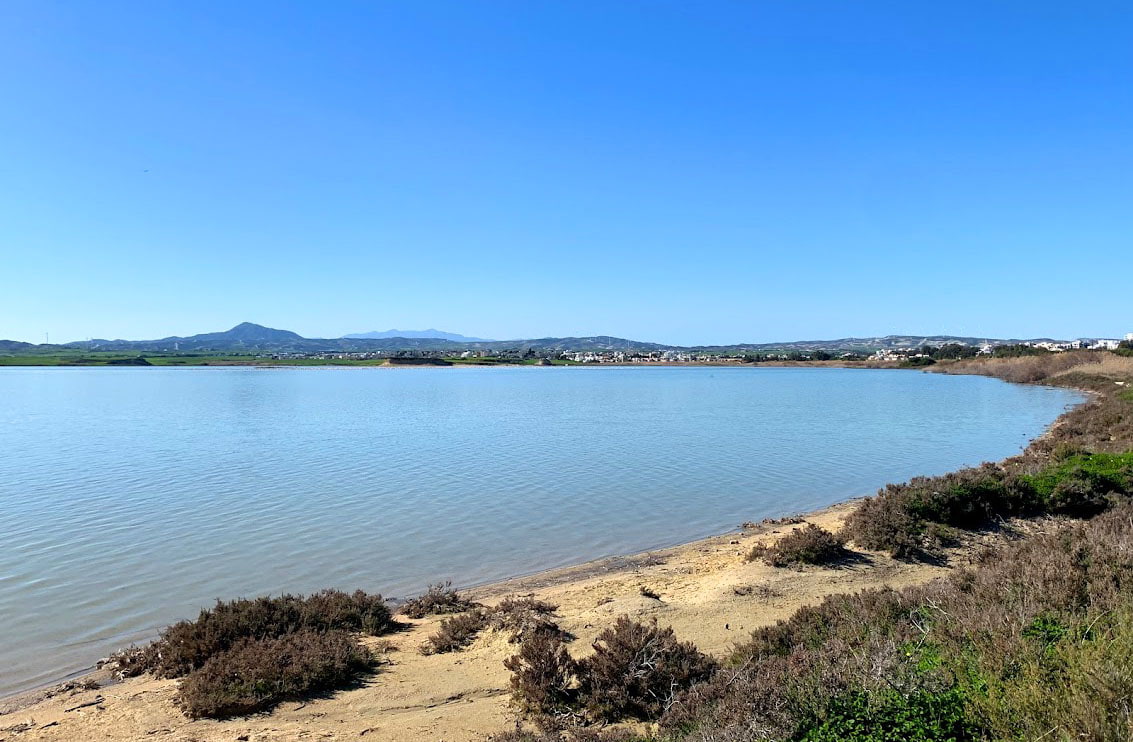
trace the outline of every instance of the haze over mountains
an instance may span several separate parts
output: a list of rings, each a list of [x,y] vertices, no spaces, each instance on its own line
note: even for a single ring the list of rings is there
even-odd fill
[[[373,331],[364,333],[348,334],[341,337],[348,339],[374,339],[397,338],[430,339],[441,339],[462,342],[494,342],[490,339],[466,336],[459,334],[446,332],[434,329],[420,330],[402,330],[392,329],[385,331]]]
[[[168,352],[364,352],[428,350],[435,351],[530,349],[561,351],[645,351],[670,350],[716,350],[724,352],[807,351],[821,350],[866,352],[950,343],[979,344],[986,342],[996,345],[1053,340],[1049,338],[1002,339],[936,335],[892,335],[880,337],[851,338],[714,346],[675,346],[608,336],[573,337],[551,337],[509,340],[484,340],[436,330],[372,332],[327,339],[305,338],[293,332],[245,322],[226,331],[139,341],[97,339],[52,345],[0,340],[0,352],[14,352],[62,348],[107,351]]]

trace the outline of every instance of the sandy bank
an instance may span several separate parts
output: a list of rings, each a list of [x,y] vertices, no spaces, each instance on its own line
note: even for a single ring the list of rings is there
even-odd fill
[[[439,623],[438,617],[412,621],[408,630],[368,643],[381,648],[387,663],[364,686],[305,703],[288,702],[270,714],[226,721],[188,720],[173,705],[177,681],[141,677],[91,690],[70,689],[45,699],[42,692],[0,704],[0,742],[39,740],[175,740],[182,742],[305,740],[473,741],[514,726],[516,716],[508,705],[508,672],[501,663],[517,649],[502,635],[487,633],[462,653],[422,656],[416,649]],[[598,631],[622,613],[671,625],[680,638],[692,640],[704,651],[720,655],[754,628],[788,616],[802,605],[816,602],[826,595],[885,585],[897,587],[925,581],[944,573],[949,567],[898,562],[883,554],[857,551],[853,559],[835,568],[781,569],[744,561],[744,555],[759,541],[770,542],[796,526],[767,524],[751,529],[635,556],[613,558],[477,588],[468,595],[489,604],[509,594],[530,594],[559,605],[559,624],[579,638],[571,645],[574,655],[585,654]],[[849,501],[808,516],[806,520],[836,530],[857,504]],[[1001,537],[984,535],[948,552],[951,565],[966,564],[977,543]],[[660,595],[659,600],[642,595],[642,587]]]

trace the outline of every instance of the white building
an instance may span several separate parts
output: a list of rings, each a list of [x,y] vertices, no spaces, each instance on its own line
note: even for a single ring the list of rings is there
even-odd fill
[[[1124,340],[1128,342],[1133,342],[1133,333],[1128,333],[1124,335]]]

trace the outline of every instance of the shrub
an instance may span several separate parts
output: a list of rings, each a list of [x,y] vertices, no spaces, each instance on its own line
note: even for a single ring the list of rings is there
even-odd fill
[[[517,598],[509,596],[505,598],[489,612],[489,624],[493,630],[510,632],[509,641],[513,643],[524,641],[536,634],[551,635],[564,641],[572,638],[555,623],[551,617],[557,609],[555,605],[529,597]]]
[[[462,597],[457,591],[453,589],[451,581],[446,582],[430,585],[425,593],[409,600],[401,606],[400,613],[410,618],[419,619],[429,615],[439,615],[465,612],[479,605]]]
[[[426,643],[420,647],[421,653],[427,655],[452,652],[462,649],[467,646],[489,625],[489,612],[485,609],[479,608],[474,610],[444,619],[435,633],[427,638]]]
[[[1035,475],[1023,478],[1045,502],[1046,509],[1053,513],[1084,517],[1091,517],[1107,509],[1111,504],[1109,494],[1133,495],[1133,454],[1078,453],[1062,456],[1056,464]]]
[[[1127,699],[1133,696],[1133,508],[1127,503],[1094,519],[1035,535],[983,558],[979,564],[923,586],[832,596],[816,606],[804,607],[784,622],[757,630],[710,680],[683,692],[661,721],[665,740],[747,739],[838,740],[895,740],[1037,739],[1057,728],[1059,739],[1126,740],[1133,718]]]
[[[1035,474],[1010,474],[999,466],[989,464],[935,477],[917,477],[904,484],[888,485],[873,498],[867,498],[847,520],[845,532],[860,546],[870,549],[884,549],[899,557],[911,557],[923,552],[929,552],[942,543],[940,526],[973,527],[1000,517],[1025,516],[1044,512],[1090,518],[1111,506],[1110,493],[1128,494],[1133,492],[1133,454],[1088,454],[1061,442],[1050,454],[1054,462]]]
[[[593,644],[594,654],[578,662],[579,688],[581,702],[594,719],[608,721],[629,718],[647,720],[659,718],[668,707],[677,693],[709,677],[716,666],[711,659],[697,650],[693,644],[678,642],[671,628],[659,628],[655,620],[648,624],[634,622],[626,616],[618,617],[614,626],[601,632]]]
[[[957,690],[936,693],[922,692],[905,695],[891,691],[873,696],[861,693],[852,693],[832,700],[822,721],[808,729],[797,738],[801,742],[962,742],[979,739],[979,729],[966,717],[964,698]]]
[[[339,630],[377,635],[389,631],[393,626],[389,609],[380,595],[357,591],[351,594],[335,590],[326,590],[306,597],[289,595],[219,602],[211,609],[202,610],[196,620],[180,622],[166,629],[158,640],[145,648],[128,650],[116,656],[122,674],[137,674],[148,671],[160,677],[181,677],[202,666],[212,657],[231,648],[245,639],[270,639],[301,631],[319,633]]]
[[[254,640],[245,639],[228,650],[215,655],[183,680],[178,692],[178,703],[187,715],[194,718],[204,717],[223,718],[266,710],[285,700],[306,697],[314,693],[345,687],[372,669],[373,658],[354,638],[343,632],[333,631],[322,633],[303,631],[272,639]]]
[[[520,642],[536,634],[551,634],[563,640],[571,639],[550,617],[558,607],[531,597],[519,598],[508,596],[495,607],[480,606],[466,613],[443,620],[435,633],[429,637],[421,648],[423,654],[445,653],[457,651],[467,646],[485,629],[510,632],[510,642]]]
[[[814,524],[808,524],[804,527],[797,529],[782,537],[772,547],[755,546],[748,556],[748,562],[761,557],[771,566],[780,567],[807,564],[816,565],[832,563],[845,557],[847,553],[844,539]]]
[[[559,637],[549,633],[536,633],[523,641],[518,654],[505,660],[505,667],[513,673],[510,682],[513,702],[525,710],[542,715],[555,715],[567,712],[573,703],[574,695],[571,685],[576,666]]]

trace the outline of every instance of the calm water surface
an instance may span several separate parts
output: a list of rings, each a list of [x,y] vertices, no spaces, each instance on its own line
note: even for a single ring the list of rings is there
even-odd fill
[[[335,587],[405,595],[445,577],[466,585],[596,558],[668,545],[724,531],[745,520],[815,509],[917,474],[935,473],[1012,455],[1079,397],[1065,390],[1010,385],[986,378],[885,371],[819,369],[618,368],[267,369],[4,368],[0,381],[0,695],[58,679],[131,641],[149,638],[163,625],[191,615],[214,599]]]

